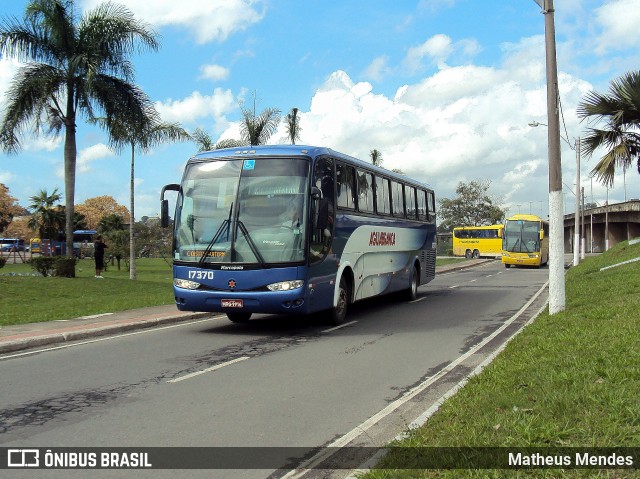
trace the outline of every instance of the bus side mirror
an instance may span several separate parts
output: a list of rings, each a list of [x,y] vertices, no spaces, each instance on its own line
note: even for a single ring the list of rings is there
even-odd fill
[[[499,238],[503,238],[503,230],[501,229],[500,228],[497,232],[497,237]]]
[[[167,228],[169,225],[169,213],[168,200],[165,199],[161,201],[161,224],[162,228]]]
[[[166,229],[169,225],[169,210],[168,201],[164,197],[166,191],[180,191],[180,185],[174,184],[170,184],[163,187],[161,193],[161,226]]]
[[[541,241],[542,240],[544,239],[544,230],[541,230],[540,233],[539,237]]]

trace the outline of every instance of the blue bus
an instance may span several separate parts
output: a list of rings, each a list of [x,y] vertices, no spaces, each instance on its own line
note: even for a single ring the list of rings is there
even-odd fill
[[[435,278],[436,236],[434,192],[430,187],[401,175],[326,148],[294,145],[279,145],[223,149],[200,153],[188,159],[181,184],[166,185],[161,192],[161,222],[166,227],[170,224],[167,191],[177,191],[173,230],[173,270],[175,299],[178,309],[188,311],[224,312],[234,322],[247,322],[253,313],[304,314],[329,309],[333,324],[343,324],[349,303],[401,290],[409,301],[416,298],[418,286]]]

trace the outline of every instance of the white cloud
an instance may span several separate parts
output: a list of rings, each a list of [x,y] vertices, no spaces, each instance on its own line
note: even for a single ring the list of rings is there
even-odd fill
[[[603,30],[599,40],[600,40],[597,52],[603,54],[610,50],[618,50],[630,47],[635,48],[640,42],[640,29],[637,28],[640,23],[640,0],[614,0],[606,3],[595,10],[595,17],[597,22]]]
[[[115,153],[106,145],[102,143],[99,143],[83,149],[78,152],[76,163],[76,174],[88,173],[92,171],[91,164],[93,162],[105,158],[116,157]],[[64,178],[64,165],[60,164],[58,167],[56,174],[59,178]]]
[[[4,184],[9,182],[15,179],[16,177],[14,174],[8,171],[0,171],[0,183]]]
[[[203,95],[199,92],[195,91],[189,96],[183,99],[179,100],[168,99],[162,102],[156,102],[155,106],[164,121],[171,122],[179,122],[185,125],[192,125],[197,124],[200,120],[213,117],[217,123],[226,126],[225,115],[237,108],[237,104],[236,99],[230,90],[224,90],[220,88],[215,88],[213,95]]]
[[[536,211],[544,204],[545,211],[548,186],[546,162],[547,154],[545,128],[533,129],[527,125],[532,119],[546,124],[546,91],[543,59],[530,48],[535,39],[506,47],[502,64],[495,67],[483,67],[474,65],[445,68],[416,83],[402,86],[393,97],[377,94],[371,82],[354,82],[346,72],[338,71],[331,74],[313,96],[309,111],[301,113],[302,143],[327,146],[368,161],[370,149],[376,148],[382,152],[385,168],[399,168],[409,175],[433,185],[441,197],[453,195],[457,182],[478,179],[492,179],[492,192],[508,204],[519,199],[521,204],[532,203]],[[565,73],[560,73],[559,80],[565,121],[570,139],[579,131],[579,122],[575,115],[575,105],[590,88],[588,83]],[[563,145],[564,168],[569,179],[575,175],[574,153]],[[272,142],[280,141],[286,136],[282,125]],[[430,50],[436,52],[446,50],[446,41]]]
[[[443,34],[439,34],[433,36],[420,45],[410,48],[405,56],[404,63],[405,67],[412,73],[419,71],[423,66],[425,58],[431,63],[442,64],[453,50],[452,42],[449,36]]]
[[[379,81],[383,79],[390,71],[388,64],[389,57],[385,55],[386,56],[381,56],[374,59],[365,70],[363,74],[365,77],[375,81]]]
[[[200,79],[206,79],[214,81],[224,80],[228,78],[230,72],[227,68],[214,64],[205,65],[200,68],[201,72]]]
[[[263,19],[265,12],[263,0],[226,0],[222,1],[200,0],[182,0],[178,2],[174,0],[121,0],[120,2],[132,11],[136,18],[147,22],[158,28],[166,26],[178,26],[190,30],[198,43],[206,43],[212,41],[223,41],[235,31],[245,29]],[[82,0],[83,9],[92,9],[104,2],[101,0]]]

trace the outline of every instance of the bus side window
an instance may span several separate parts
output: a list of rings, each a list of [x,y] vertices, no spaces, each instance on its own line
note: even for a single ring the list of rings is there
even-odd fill
[[[417,214],[416,207],[416,202],[415,200],[416,196],[416,192],[415,188],[411,187],[405,185],[405,198],[406,210],[407,218],[416,219]]]
[[[374,197],[373,193],[374,187],[373,175],[370,173],[359,169],[357,172],[358,193],[359,191],[358,202],[359,211],[366,213],[374,213]]]
[[[391,183],[392,195],[392,212],[393,216],[398,217],[404,217],[403,190],[402,184],[393,180]]]
[[[334,206],[335,202],[334,193],[334,181],[333,160],[330,158],[321,158],[316,162],[314,172],[313,185],[321,191],[322,196],[319,200],[319,209],[318,213],[324,224],[318,224],[319,227],[312,231],[310,245],[310,263],[316,263],[322,261],[329,251],[332,243],[334,232],[333,228],[334,224],[335,216]]]
[[[429,222],[435,222],[435,197],[433,192],[429,191],[428,193],[427,191],[427,202],[429,217]]]
[[[376,209],[378,214],[385,215],[390,215],[390,203],[389,180],[382,177],[376,176]]]
[[[423,190],[417,190],[417,196],[418,200],[417,202],[418,218],[423,221],[427,219],[426,196],[426,192]]]
[[[339,163],[336,166],[337,192],[338,196],[337,201],[338,208],[352,209],[356,209],[356,197],[355,174],[355,169],[351,166],[350,166]]]

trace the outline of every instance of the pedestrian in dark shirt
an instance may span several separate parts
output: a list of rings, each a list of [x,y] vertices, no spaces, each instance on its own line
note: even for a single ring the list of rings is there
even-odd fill
[[[102,240],[102,235],[98,235],[94,243],[94,257],[96,269],[96,273],[95,278],[103,279],[103,276],[101,274],[104,267],[104,250],[108,247]]]

